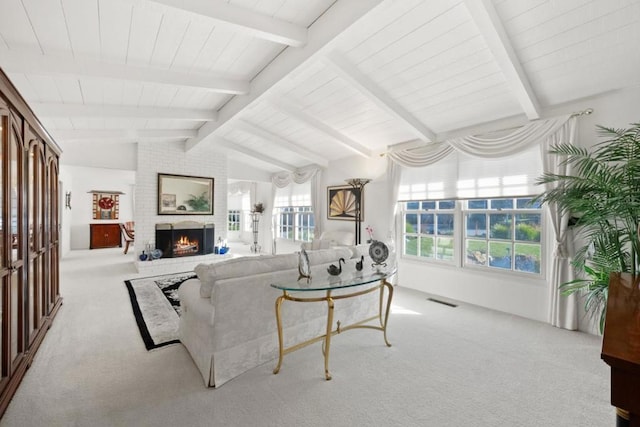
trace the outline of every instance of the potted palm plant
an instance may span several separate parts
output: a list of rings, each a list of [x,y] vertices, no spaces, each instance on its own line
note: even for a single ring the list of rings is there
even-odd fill
[[[583,295],[586,313],[598,317],[599,328],[603,332],[608,292],[609,275],[613,272],[622,272],[636,274],[640,255],[640,244],[638,238],[638,223],[640,215],[640,122],[627,129],[616,129],[598,126],[598,134],[605,139],[595,145],[592,150],[565,143],[554,145],[549,152],[564,156],[574,171],[569,175],[546,173],[538,179],[538,183],[559,183],[555,188],[540,195],[535,199],[544,203],[557,203],[559,209],[572,215],[572,222],[582,243],[576,252],[573,263],[577,271],[582,273],[578,279],[562,284],[560,289],[567,295],[578,291]]]

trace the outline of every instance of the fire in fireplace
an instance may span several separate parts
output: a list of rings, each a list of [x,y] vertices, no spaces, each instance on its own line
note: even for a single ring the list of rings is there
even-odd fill
[[[170,258],[210,254],[214,252],[214,224],[189,221],[175,223],[168,223],[156,224],[156,247],[163,251],[162,258]]]

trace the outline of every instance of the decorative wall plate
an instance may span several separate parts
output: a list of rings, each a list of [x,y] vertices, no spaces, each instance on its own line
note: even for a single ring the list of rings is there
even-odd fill
[[[382,264],[388,258],[389,252],[388,248],[384,242],[374,240],[371,244],[369,248],[369,254],[373,261],[377,264]]]

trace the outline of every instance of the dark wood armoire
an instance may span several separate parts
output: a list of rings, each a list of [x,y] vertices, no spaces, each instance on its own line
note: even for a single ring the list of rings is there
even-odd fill
[[[58,173],[60,150],[3,71],[0,69],[0,308],[0,417],[4,412],[30,364],[62,301],[59,292],[59,196]]]

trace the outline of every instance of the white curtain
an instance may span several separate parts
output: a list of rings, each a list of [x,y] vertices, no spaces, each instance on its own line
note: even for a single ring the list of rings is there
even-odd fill
[[[397,205],[398,195],[401,179],[402,167],[390,159],[387,159],[387,197],[388,203],[387,208],[389,221],[388,228],[388,236],[397,248],[396,224],[397,218]]]
[[[542,151],[543,171],[566,174],[566,166],[560,165],[558,159],[547,154],[549,146],[556,142],[574,143],[576,123],[576,116],[566,115],[551,119],[535,121],[499,136],[487,136],[481,137],[471,136],[451,139],[440,143],[427,145],[422,147],[398,151],[389,153],[389,160],[406,167],[423,167],[436,163],[454,151],[481,158],[492,158],[509,156],[518,153],[535,144],[539,144]],[[574,278],[567,247],[567,226],[568,218],[559,213],[557,207],[549,206],[556,241],[551,272],[549,294],[549,322],[555,326],[572,330],[577,329],[577,297],[573,295],[568,297],[562,296],[559,290],[559,285]]]
[[[314,235],[319,237],[322,231],[321,218],[318,214],[319,206],[322,199],[323,192],[321,186],[322,169],[314,166],[304,168],[291,172],[282,172],[272,175],[272,198],[273,202],[272,206],[275,206],[276,188],[284,188],[292,183],[301,184],[311,181],[311,207],[314,214]],[[273,246],[272,251],[275,255],[276,250],[275,245],[276,238],[275,233],[275,223],[272,228],[272,232]]]
[[[558,286],[574,279],[574,275],[567,239],[569,212],[562,213],[556,203],[549,203],[548,208],[550,218],[553,228],[555,240],[552,264],[550,272],[549,303],[548,320],[554,326],[571,330],[578,330],[578,299],[575,293],[567,296],[563,296]],[[551,146],[558,143],[574,143],[576,128],[576,118],[572,117],[555,133],[547,137],[541,145],[541,150],[544,172],[565,175],[570,175],[569,166],[563,162],[566,156],[560,156],[549,153]],[[544,186],[546,191],[553,189],[559,183],[549,183]]]
[[[555,134],[569,119],[570,114],[560,117],[544,120],[535,121],[516,129],[501,136],[492,137],[486,136],[482,137],[472,136],[453,138],[440,143],[430,144],[416,148],[394,151],[388,154],[391,160],[405,167],[421,167],[433,164],[443,159],[455,150],[475,157],[488,158],[504,157],[515,154],[534,144],[539,144],[551,135]]]

